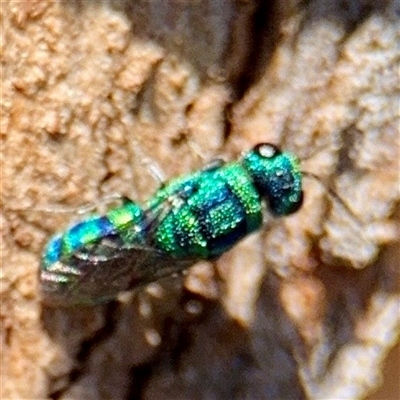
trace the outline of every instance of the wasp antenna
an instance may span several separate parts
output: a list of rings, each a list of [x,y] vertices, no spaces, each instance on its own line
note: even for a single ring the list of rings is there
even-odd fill
[[[302,162],[307,161],[311,159],[322,152],[326,150],[332,151],[336,153],[336,152],[340,151],[341,147],[341,145],[339,141],[340,137],[335,137],[328,143],[320,143],[312,147],[313,148],[308,147],[309,150],[305,156],[299,157],[300,161]]]
[[[327,193],[333,200],[337,201],[340,205],[359,227],[363,225],[359,219],[350,208],[346,203],[334,190],[327,186],[326,185],[320,177],[310,172],[305,171],[301,171],[304,176],[312,179],[320,184],[326,189]]]

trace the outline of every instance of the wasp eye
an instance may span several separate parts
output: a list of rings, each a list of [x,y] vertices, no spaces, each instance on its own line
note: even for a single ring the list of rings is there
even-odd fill
[[[254,147],[254,151],[264,158],[270,159],[280,154],[281,154],[281,150],[276,146],[272,144],[268,143],[260,143]]]

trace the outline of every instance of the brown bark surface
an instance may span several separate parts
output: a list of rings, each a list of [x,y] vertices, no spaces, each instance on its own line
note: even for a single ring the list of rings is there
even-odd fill
[[[398,339],[400,324],[398,220],[399,216],[399,78],[400,6],[397,0],[377,2],[365,0],[331,1],[135,1],[1,2],[1,268],[0,279],[1,399],[293,399],[364,398],[380,384],[383,359]],[[76,213],[59,212],[93,203],[112,193],[119,193],[141,202],[158,187],[142,163],[143,152],[159,164],[168,179],[199,168],[205,163],[192,149],[197,146],[207,161],[220,156],[231,160],[258,142],[272,142],[299,155],[303,169],[318,176],[324,184],[304,178],[305,205],[291,217],[270,221],[262,231],[240,243],[213,265],[205,262],[193,267],[184,278],[171,278],[108,304],[89,308],[54,308],[41,304],[37,280],[41,251],[50,236],[79,218]],[[385,396],[400,397],[397,378]],[[351,212],[329,191],[337,194]]]

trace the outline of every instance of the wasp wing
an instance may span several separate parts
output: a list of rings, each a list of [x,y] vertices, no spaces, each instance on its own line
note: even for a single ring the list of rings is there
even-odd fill
[[[195,263],[199,259],[191,258],[176,258],[162,252],[147,245],[135,244],[125,247],[120,247],[119,238],[106,237],[94,246],[80,250],[68,258],[67,262],[59,261],[46,269],[42,269],[40,278],[43,300],[48,303],[61,305],[92,304],[108,301],[116,297],[120,292],[134,289],[167,276],[183,271]]]
[[[41,290],[44,302],[55,305],[94,304],[111,300],[120,292],[131,290],[170,275],[183,271],[195,263],[199,259],[194,257],[174,257],[159,250],[152,246],[152,235],[155,229],[171,209],[171,202],[163,202],[154,208],[145,210],[145,221],[141,226],[129,225],[122,232],[105,235],[89,245],[84,246],[69,255],[41,268],[40,273]],[[145,239],[139,239],[137,232],[145,232]]]

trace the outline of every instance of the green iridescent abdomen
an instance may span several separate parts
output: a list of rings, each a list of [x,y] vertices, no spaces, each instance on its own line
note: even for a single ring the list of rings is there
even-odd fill
[[[43,269],[51,269],[55,263],[61,262],[68,263],[70,258],[76,255],[77,252],[90,249],[100,245],[103,238],[112,237],[120,243],[141,242],[145,239],[142,238],[143,233],[139,232],[137,228],[143,224],[144,216],[142,209],[135,203],[127,200],[123,205],[113,208],[105,216],[94,215],[77,224],[74,225],[62,233],[54,236],[49,242],[44,252],[43,261]]]
[[[148,203],[149,208],[155,208],[159,205],[169,202],[165,216],[161,219],[153,234],[152,245],[162,251],[177,257],[197,257],[201,259],[208,259],[217,257],[232,247],[241,239],[252,232],[260,228],[262,221],[262,208],[260,196],[252,183],[248,174],[240,163],[231,163],[223,166],[197,172],[182,179],[174,180],[155,193]]]

